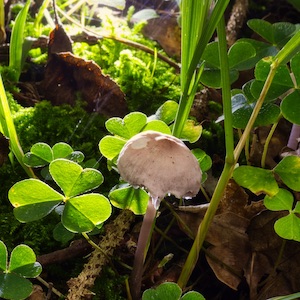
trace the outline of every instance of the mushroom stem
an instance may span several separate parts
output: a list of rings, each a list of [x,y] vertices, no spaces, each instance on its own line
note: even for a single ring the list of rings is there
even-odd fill
[[[296,124],[293,124],[292,128],[288,142],[287,147],[292,148],[290,149],[296,150],[298,147],[298,143],[299,143],[298,139],[300,136],[300,126]]]
[[[157,210],[155,208],[152,201],[152,196],[149,199],[147,208],[142,224],[138,240],[137,247],[135,254],[133,268],[131,275],[130,282],[130,287],[131,295],[133,300],[139,300],[140,298],[142,280],[144,260],[145,260],[148,241],[150,237],[153,226],[152,226],[155,219]]]

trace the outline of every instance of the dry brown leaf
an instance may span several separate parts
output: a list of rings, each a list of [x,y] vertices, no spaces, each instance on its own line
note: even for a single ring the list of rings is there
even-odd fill
[[[10,151],[9,146],[9,141],[1,132],[0,135],[0,166],[2,166],[8,159],[8,155]]]
[[[237,289],[244,275],[244,270],[250,258],[251,253],[251,249],[248,237],[247,230],[249,225],[250,219],[264,208],[262,202],[252,203],[248,206],[248,194],[231,179],[220,202],[217,214],[215,216],[207,234],[206,240],[210,245],[207,249],[206,257],[208,262],[218,279],[233,289]],[[202,205],[197,207],[193,207],[188,213],[187,208],[178,212],[179,216],[191,231],[190,236],[195,236],[199,225],[202,220],[208,205]],[[186,232],[188,231],[181,223],[181,227]]]
[[[284,212],[278,212],[264,211],[252,219],[248,231],[249,239],[253,253],[251,258],[245,270],[245,274],[250,290],[251,299],[262,300],[275,296],[294,293],[300,290],[299,274],[300,272],[300,244],[293,241],[285,241],[278,236],[274,230],[274,224],[276,220],[284,215]]]
[[[42,287],[38,285],[34,285],[33,288],[33,290],[29,297],[26,299],[31,300],[45,300],[46,298],[46,296],[44,292],[43,293],[43,289]]]
[[[151,39],[156,40],[162,47],[169,56],[176,59],[180,59],[181,47],[181,31],[176,17],[167,16],[169,17],[162,16],[158,18],[150,19],[143,29],[143,34],[147,37]]]
[[[125,100],[125,96],[118,85],[108,76],[103,74],[100,67],[92,61],[87,61],[72,54],[72,47],[70,39],[66,34],[61,25],[57,24],[54,30],[51,32],[48,49],[48,60],[45,72],[45,76],[41,86],[45,98],[50,101],[55,105],[66,104],[74,105],[77,99],[87,102],[87,110],[91,112],[96,111],[109,117],[118,116],[122,117],[128,113],[127,105]]]
[[[236,290],[243,277],[243,271],[249,259],[250,253],[250,246],[248,236],[245,232],[250,221],[230,212],[215,216],[215,217],[207,235],[207,241],[213,245],[207,248],[206,257],[210,266],[213,270],[218,279],[233,289]]]

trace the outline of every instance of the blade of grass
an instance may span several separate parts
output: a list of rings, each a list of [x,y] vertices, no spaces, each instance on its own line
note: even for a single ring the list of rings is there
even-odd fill
[[[224,63],[225,56],[220,53],[224,51],[224,47],[219,47],[221,68],[222,84],[222,88],[225,122],[227,122],[229,117],[229,123],[225,124],[225,131],[226,139],[229,138],[229,140],[226,144],[226,156],[225,165],[214,192],[209,206],[201,224],[200,225],[196,237],[177,283],[181,288],[185,287],[198,259],[199,253],[203,245],[204,240],[211,222],[215,214],[222,196],[229,180],[232,176],[233,171],[236,164],[248,138],[260,110],[267,94],[280,63],[288,61],[295,53],[300,46],[300,40],[298,35],[299,31],[286,45],[280,52],[275,56],[268,75],[260,95],[245,129],[233,153],[233,158],[231,151],[231,142],[230,124],[232,116],[231,109],[229,111],[229,100],[224,98],[230,96],[230,87],[228,88],[226,77],[228,76],[229,68],[226,69],[226,62]],[[219,44],[224,43],[225,29],[224,22],[220,22],[218,29]]]
[[[2,132],[8,139],[9,137],[11,151],[14,154],[18,161],[26,172],[30,177],[34,178],[36,177],[34,173],[31,168],[28,168],[23,162],[23,158],[24,154],[18,139],[13,120],[4,88],[2,78],[0,73],[0,119]]]
[[[4,0],[0,0],[0,43],[4,43],[6,39],[5,22],[5,13]]]
[[[23,57],[24,32],[26,21],[26,20],[30,4],[30,0],[27,0],[27,1],[25,5],[22,9],[17,16],[15,20],[15,23],[12,30],[10,42],[9,65],[10,68],[13,72],[11,80],[15,81],[16,83],[19,79],[21,73],[23,61],[22,59]]]
[[[34,27],[36,36],[40,36],[41,34],[41,30],[42,26],[41,22],[43,17],[44,17],[44,13],[47,8],[49,5],[50,0],[44,0],[42,3],[41,7],[40,7],[37,15],[36,16],[33,27]]]
[[[201,249],[209,227],[218,207],[220,201],[230,178],[234,167],[234,143],[232,121],[231,94],[230,90],[229,67],[227,49],[225,26],[224,18],[221,18],[217,28],[219,43],[219,47],[221,71],[222,94],[223,102],[223,112],[225,117],[224,124],[226,140],[226,159],[224,168],[213,195],[210,204],[202,222],[199,227],[193,244],[178,280],[178,284],[181,288],[185,287],[192,272],[197,262],[199,255]]]
[[[206,0],[200,1],[196,1],[198,6],[194,6],[195,0],[184,0],[181,7],[182,15],[182,45],[181,68],[181,89],[182,93],[173,129],[173,135],[179,137],[180,136],[191,109],[195,94],[189,93],[191,90],[196,92],[200,80],[200,76],[195,76],[199,71],[198,66],[202,55],[206,46],[213,34],[219,21],[223,14],[230,0],[220,0],[216,2],[214,7],[210,13],[211,1]],[[199,25],[190,24],[194,22]],[[190,13],[193,9],[194,14]],[[194,39],[193,43],[189,40]],[[193,80],[197,77],[199,80]]]

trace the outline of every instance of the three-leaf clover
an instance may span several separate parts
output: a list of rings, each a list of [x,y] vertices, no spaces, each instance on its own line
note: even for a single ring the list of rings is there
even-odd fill
[[[32,249],[26,245],[19,245],[12,250],[9,262],[7,249],[4,243],[0,240],[0,297],[6,299],[14,299],[12,300],[24,299],[29,296],[32,291],[33,286],[31,282],[27,278],[35,278],[41,273],[42,269],[40,263],[36,262],[36,256]]]
[[[60,188],[62,193],[55,190],[45,183],[37,179],[26,179],[15,184],[9,191],[8,197],[14,208],[15,217],[22,222],[28,222],[40,219],[47,215],[60,204],[64,204],[61,220],[65,228],[72,232],[89,232],[108,219],[111,213],[111,206],[109,200],[103,195],[96,193],[86,193],[100,186],[103,181],[103,176],[98,170],[90,168],[83,169],[79,164],[70,160],[60,158],[52,161],[49,166],[49,171],[53,179]]]

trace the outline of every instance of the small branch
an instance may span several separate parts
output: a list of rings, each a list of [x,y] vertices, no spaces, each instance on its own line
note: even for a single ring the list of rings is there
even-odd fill
[[[42,279],[39,275],[36,279],[40,282],[55,294],[61,298],[64,298],[64,295],[61,293],[50,284],[43,279]]]
[[[232,46],[238,38],[240,30],[241,30],[242,26],[243,26],[247,16],[247,12],[249,4],[249,0],[236,0],[236,1],[232,9],[230,17],[228,21],[226,30],[227,42],[229,46]]]
[[[72,242],[68,248],[63,249],[55,251],[51,253],[42,255],[37,257],[37,261],[44,267],[50,264],[58,264],[66,261],[67,260],[75,258],[79,256],[83,256],[87,254],[91,251],[92,248],[86,240],[82,239],[81,240],[77,240]]]
[[[135,48],[141,50],[154,56],[156,52],[152,49],[144,45],[124,38],[112,36],[101,32],[100,35],[92,30],[85,28],[81,30],[83,31],[83,32],[89,35],[91,34],[99,39],[105,38],[107,39],[111,39]],[[162,60],[169,64],[172,67],[178,72],[180,71],[180,68],[178,64],[167,57],[159,53],[157,53],[157,57]],[[62,10],[58,7],[57,8],[57,9],[63,16],[74,24],[82,28],[81,24],[74,19],[70,17]]]
[[[134,216],[132,212],[128,210],[122,210],[118,216],[112,222],[105,226],[106,230],[106,234],[102,238],[99,243],[101,247],[102,251],[101,253],[97,248],[92,252],[90,257],[88,263],[84,265],[82,272],[75,278],[70,279],[68,282],[69,288],[69,292],[66,299],[73,300],[88,299],[89,296],[92,296],[92,292],[88,289],[93,288],[94,282],[99,275],[103,268],[108,262],[109,258],[112,256],[114,251],[119,245],[123,239],[125,233],[129,228],[134,219]],[[102,252],[106,253],[104,256]]]

